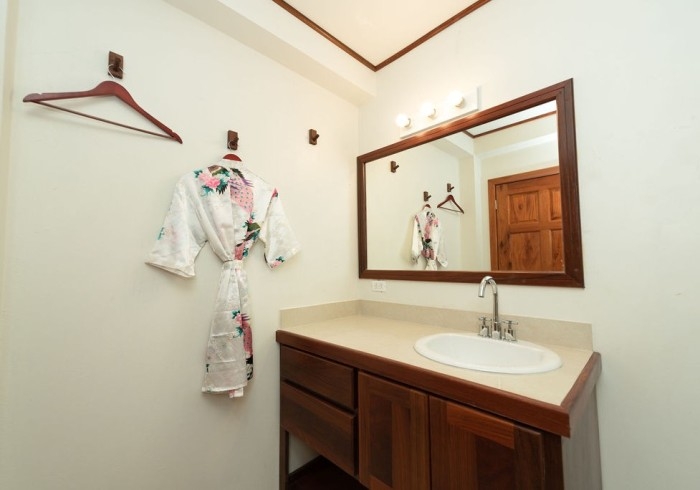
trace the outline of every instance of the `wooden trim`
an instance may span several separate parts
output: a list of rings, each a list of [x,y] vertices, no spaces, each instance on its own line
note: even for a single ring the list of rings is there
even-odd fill
[[[598,352],[594,352],[584,368],[577,381],[562,402],[561,406],[570,414],[570,425],[574,428],[586,409],[586,403],[580,403],[581,400],[591,400],[594,393],[596,383],[602,371],[602,361],[601,356]]]
[[[377,67],[358,53],[345,44],[343,43],[330,33],[293,7],[284,0],[274,0],[272,1],[278,5],[305,24],[312,29],[362,64],[373,71],[377,71]]]
[[[574,386],[561,405],[550,404],[475,383],[359,351],[320,341],[279,329],[276,333],[276,339],[278,343],[310,352],[356,368],[375,375],[381,376],[423,391],[534,427],[562,436],[571,437],[572,427],[580,413],[584,410],[601,370],[599,354],[594,353]]]
[[[290,475],[289,470],[289,434],[280,424],[279,457],[279,490],[286,490]]]
[[[386,59],[375,65],[334,36],[284,0],[273,0],[273,2],[282,8],[359,62],[373,71],[378,71],[395,61],[430,39],[484,5],[491,0],[479,0],[436,27],[418,39]]]
[[[450,423],[450,425],[464,429],[476,435],[493,441],[505,447],[512,449],[515,447],[515,425],[511,422],[468,407],[464,407],[458,404],[435,397],[431,397],[432,402],[438,400],[445,405],[445,417]]]
[[[529,118],[491,130],[483,132],[484,133],[474,134],[468,130],[465,130],[464,133],[471,138],[475,139],[502,131],[508,129],[516,127],[520,125],[526,124],[537,120],[556,115],[556,110],[551,112],[545,113],[540,115]]]
[[[401,50],[380,63],[376,65],[375,72],[390,64],[430,39],[476,10],[490,1],[491,0],[479,0],[455,15]]]

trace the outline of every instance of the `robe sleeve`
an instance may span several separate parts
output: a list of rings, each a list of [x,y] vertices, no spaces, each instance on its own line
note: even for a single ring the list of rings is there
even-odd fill
[[[268,265],[271,269],[276,267],[283,263],[299,251],[300,246],[286,217],[278,193],[274,190],[271,197],[265,219],[262,225],[260,236],[265,245],[265,259]]]
[[[413,228],[412,239],[411,254],[411,258],[414,263],[418,261],[419,257],[421,256],[422,248],[423,247],[421,234],[419,221],[417,216],[415,216],[412,221]]]
[[[445,251],[444,240],[444,235],[440,226],[438,246],[436,253],[436,259],[439,264],[443,267],[447,267],[448,263]]]
[[[194,263],[197,256],[206,242],[206,237],[197,213],[196,204],[192,202],[192,197],[188,193],[185,184],[181,181],[176,186],[169,209],[167,213],[157,239],[147,258],[146,263],[163,269],[169,272],[185,277],[193,277],[195,273]]]

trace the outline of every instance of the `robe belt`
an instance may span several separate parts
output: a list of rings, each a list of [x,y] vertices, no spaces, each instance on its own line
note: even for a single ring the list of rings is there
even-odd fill
[[[223,267],[226,269],[239,269],[241,268],[243,264],[243,260],[229,259],[231,260],[223,260]]]

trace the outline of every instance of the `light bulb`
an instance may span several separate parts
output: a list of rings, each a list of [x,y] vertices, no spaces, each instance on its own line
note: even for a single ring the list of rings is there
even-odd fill
[[[450,105],[456,107],[460,107],[464,102],[464,96],[462,92],[458,91],[452,91],[448,96],[447,100]]]
[[[400,128],[405,128],[409,127],[411,123],[411,118],[407,115],[402,113],[402,114],[397,115],[395,121],[396,125]]]
[[[434,118],[436,115],[436,109],[434,104],[430,101],[425,101],[422,105],[420,109],[420,112],[422,116],[429,118]]]

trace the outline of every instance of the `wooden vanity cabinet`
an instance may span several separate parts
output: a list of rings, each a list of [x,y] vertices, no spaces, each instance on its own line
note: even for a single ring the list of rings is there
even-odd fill
[[[434,397],[430,397],[431,458],[432,466],[432,490],[471,490],[479,489],[502,490],[564,488],[559,464],[547,460],[545,453],[550,442],[550,435],[477,410]]]
[[[422,490],[430,488],[429,422],[428,409],[428,397],[425,393],[361,372],[358,376],[359,418],[359,478],[361,483],[371,489],[391,489]]]
[[[286,489],[288,481],[288,462],[289,434],[294,435],[339,468],[353,476],[357,474],[356,423],[356,369],[294,349],[282,346],[280,353],[281,376],[280,389],[280,489]]]
[[[548,463],[545,457],[547,444],[551,442],[547,434],[483,412],[433,396],[411,388],[360,372],[358,376],[359,418],[360,483],[371,489],[432,490],[500,490],[564,488],[559,465]]]
[[[316,342],[284,332],[277,332],[281,345],[281,407],[280,490],[287,489],[287,433],[294,434],[341,470],[340,476],[319,486],[297,487],[302,488],[428,490],[597,490],[602,488],[594,384],[600,372],[600,356],[594,353],[561,407],[542,403],[507,394],[339,347]],[[329,356],[322,359],[308,351]],[[483,408],[490,404],[494,411]],[[515,416],[495,415],[499,412]],[[350,487],[346,479],[352,475]]]

